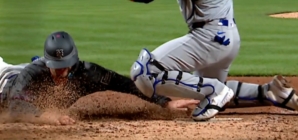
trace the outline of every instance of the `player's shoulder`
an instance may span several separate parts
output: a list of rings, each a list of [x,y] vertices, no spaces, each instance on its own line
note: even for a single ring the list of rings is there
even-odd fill
[[[85,67],[83,68],[87,70],[102,69],[106,69],[104,67],[100,65],[93,62],[84,61],[80,61],[80,65],[83,67]]]
[[[39,66],[43,67],[47,65],[46,64],[44,57],[43,57],[39,58],[39,59],[34,61],[30,63],[32,65]]]
[[[46,60],[42,57],[40,58],[39,59],[32,62],[27,65],[26,67],[27,71],[29,69],[32,71],[42,71],[47,69],[45,61]]]

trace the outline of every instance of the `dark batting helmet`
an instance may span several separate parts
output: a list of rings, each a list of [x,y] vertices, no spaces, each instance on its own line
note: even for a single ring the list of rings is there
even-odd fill
[[[74,42],[72,38],[67,32],[62,31],[58,31],[49,35],[46,40],[44,46],[44,57],[46,61],[46,66],[50,68],[57,69],[71,67],[74,65],[79,61],[78,52]]]

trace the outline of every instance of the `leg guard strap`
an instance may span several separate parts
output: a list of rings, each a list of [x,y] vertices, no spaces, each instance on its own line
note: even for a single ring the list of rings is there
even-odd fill
[[[175,84],[178,85],[179,85],[180,81],[182,78],[182,76],[183,72],[181,71],[180,70],[178,75],[177,75]]]
[[[262,85],[259,85],[258,88],[258,96],[257,97],[260,103],[263,103],[264,101],[264,88],[263,90]],[[268,86],[269,86],[269,85],[268,84]]]
[[[236,93],[235,94],[234,101],[235,105],[239,105],[239,101],[238,103],[239,97],[238,98],[242,84],[242,82],[239,82],[237,86]]]
[[[198,84],[197,83],[198,89],[197,87],[197,92],[200,92],[201,91],[201,87],[203,87],[203,78],[202,77],[198,77],[200,78]]]
[[[225,107],[222,107],[222,108],[218,106],[209,104],[210,105],[207,105],[205,109],[215,109],[221,112],[221,111],[225,111]]]
[[[159,62],[154,59],[151,59],[150,65],[151,64],[155,66],[160,70],[162,71],[166,71],[166,70]]]
[[[275,104],[275,106],[288,109],[294,111],[295,109],[290,108],[286,106],[289,101],[291,100],[295,93],[295,90],[292,90],[288,97],[280,104]]]
[[[168,78],[168,71],[164,71],[164,73],[162,77],[162,84],[165,84],[165,82]]]

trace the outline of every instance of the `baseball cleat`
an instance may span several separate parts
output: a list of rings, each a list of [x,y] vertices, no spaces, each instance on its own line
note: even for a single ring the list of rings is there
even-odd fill
[[[212,118],[221,111],[225,110],[222,108],[233,98],[234,94],[233,90],[229,88],[226,86],[221,93],[217,94],[213,94],[200,102],[200,104],[194,109],[192,117],[194,121],[206,121]]]
[[[294,90],[290,85],[290,84],[286,79],[286,78],[281,75],[276,75],[272,78],[274,79],[267,85],[269,85],[269,89],[267,93],[265,95],[267,99],[268,100],[272,102],[275,106],[292,110],[298,110],[298,97]]]

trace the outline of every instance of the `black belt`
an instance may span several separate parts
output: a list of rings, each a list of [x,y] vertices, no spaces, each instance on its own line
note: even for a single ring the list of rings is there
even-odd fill
[[[203,28],[206,23],[209,23],[207,22],[203,21],[201,22],[197,22],[193,23],[191,27],[194,29],[197,28]],[[218,21],[222,23],[222,26],[229,26],[229,20],[225,19],[218,19],[220,20]],[[233,20],[234,24],[236,24],[234,17]],[[212,19],[210,22],[213,21]]]
[[[194,29],[199,28],[203,28],[203,26],[207,23],[203,21],[204,22],[197,22],[192,24],[192,28]]]

